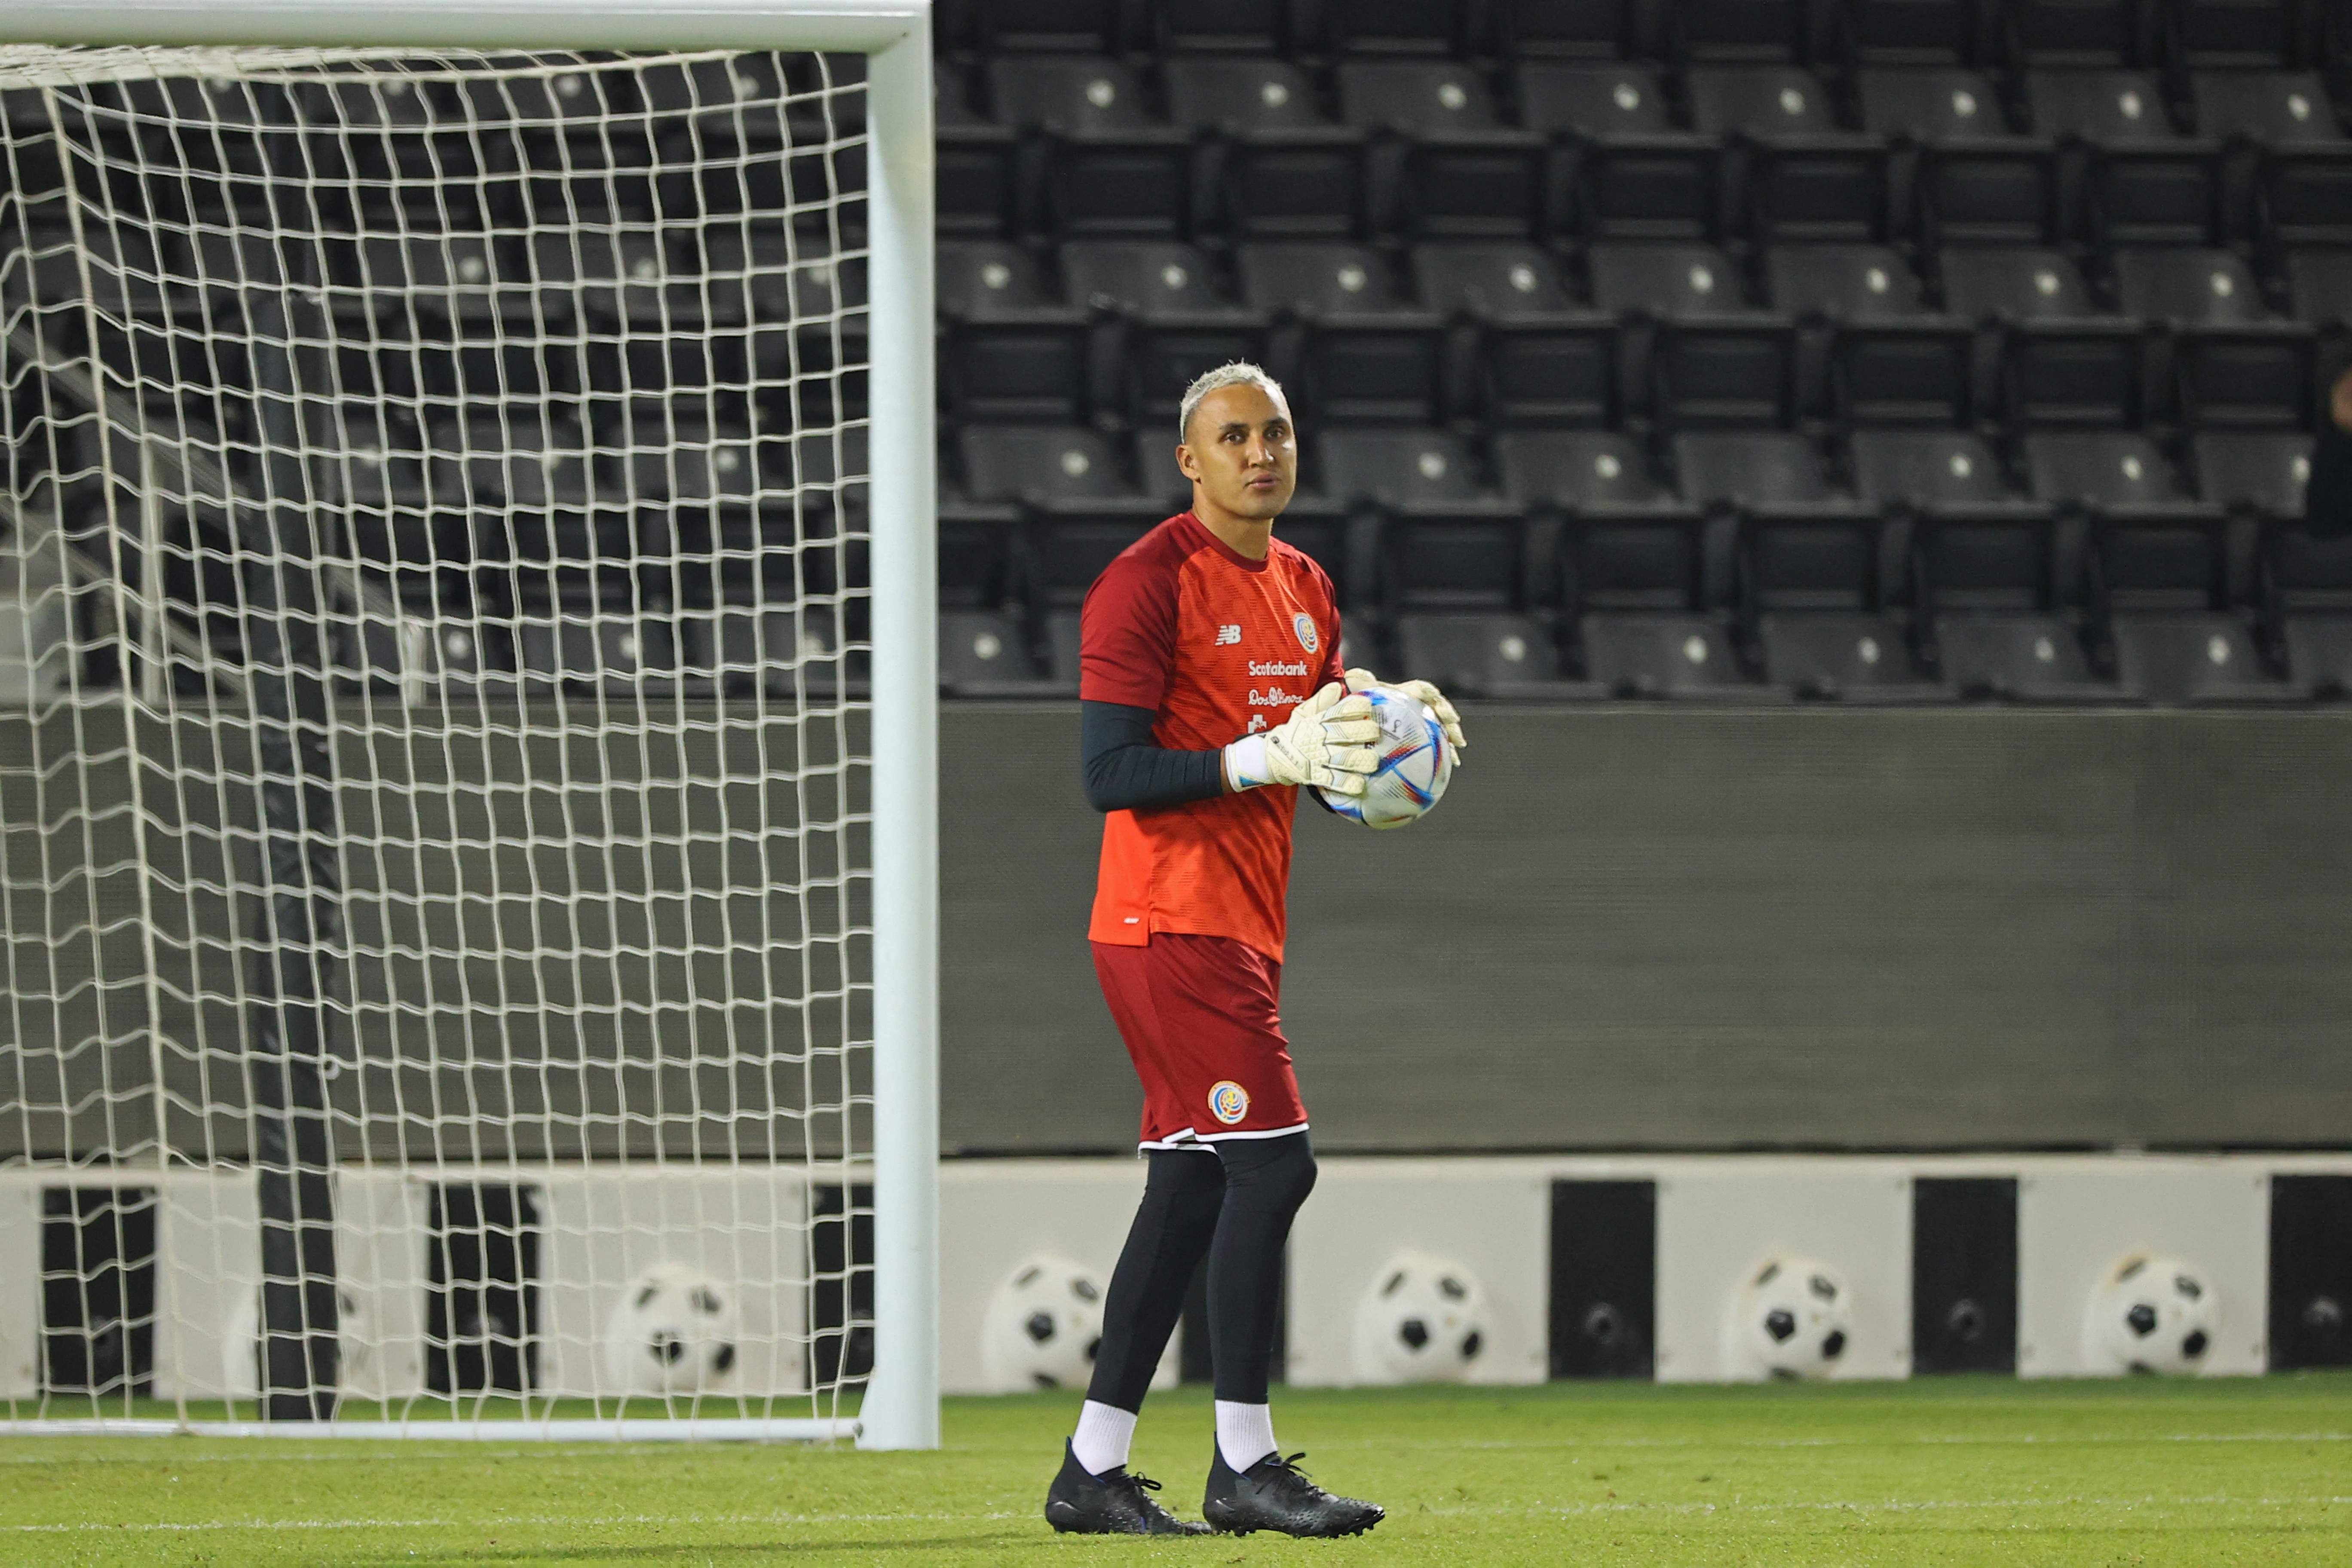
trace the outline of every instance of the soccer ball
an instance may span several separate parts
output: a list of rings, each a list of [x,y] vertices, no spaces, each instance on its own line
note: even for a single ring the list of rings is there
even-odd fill
[[[645,1270],[632,1280],[608,1321],[604,1347],[605,1366],[613,1391],[623,1394],[667,1394],[709,1392],[725,1384],[738,1361],[736,1310],[726,1290],[709,1275],[688,1265],[667,1261]]]
[[[1852,1328],[1851,1293],[1840,1274],[1825,1263],[1800,1257],[1771,1258],[1757,1268],[1732,1296],[1722,1327],[1721,1348],[1724,1371],[1734,1379],[1824,1378],[1832,1375],[1849,1348]]]
[[[2121,1258],[2105,1272],[2086,1303],[2083,1331],[2083,1363],[2094,1372],[2192,1373],[2203,1368],[2221,1323],[2219,1295],[2200,1269],[2176,1258],[2135,1252]]]
[[[1089,1271],[1066,1259],[1040,1256],[1025,1261],[992,1295],[983,1321],[983,1372],[990,1387],[1002,1392],[1083,1385],[1091,1375],[1102,1332],[1102,1289]]]
[[[1355,1322],[1353,1358],[1360,1381],[1379,1384],[1462,1380],[1477,1366],[1487,1344],[1483,1291],[1475,1276],[1457,1264],[1425,1254],[1409,1251],[1397,1256],[1377,1277],[1360,1303]]]
[[[1362,692],[1370,700],[1374,718],[1381,731],[1379,771],[1369,778],[1363,796],[1347,796],[1328,789],[1318,791],[1321,798],[1337,815],[1381,830],[1415,822],[1435,805],[1449,784],[1455,758],[1438,721],[1427,706],[1399,689],[1375,685]]]
[[[339,1345],[338,1372],[339,1391],[346,1396],[374,1398],[385,1396],[379,1371],[383,1363],[382,1346],[371,1315],[362,1299],[347,1286],[337,1287]],[[258,1290],[244,1295],[235,1309],[222,1342],[221,1387],[232,1397],[255,1398],[260,1387],[260,1320]]]

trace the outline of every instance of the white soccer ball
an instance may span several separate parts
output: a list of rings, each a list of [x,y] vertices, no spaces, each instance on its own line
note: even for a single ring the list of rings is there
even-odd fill
[[[1090,1272],[1067,1259],[1040,1255],[1026,1261],[992,1294],[983,1321],[983,1373],[990,1388],[1001,1392],[1084,1386],[1091,1375],[1102,1332],[1102,1288]]]
[[[1725,1373],[1735,1379],[1827,1378],[1843,1363],[1852,1335],[1852,1295],[1840,1272],[1820,1260],[1792,1256],[1770,1258],[1749,1274],[1732,1296],[1722,1325],[1721,1348]]]
[[[362,1299],[348,1286],[338,1286],[339,1392],[348,1397],[383,1398],[382,1373],[384,1353],[373,1320]],[[243,1295],[233,1310],[221,1344],[221,1387],[229,1397],[256,1398],[259,1386],[259,1294],[257,1290]]]
[[[2204,1368],[2221,1324],[2219,1294],[2200,1269],[2175,1257],[2133,1252],[2107,1268],[2086,1303],[2083,1331],[2083,1362],[2094,1372],[2194,1373]]]
[[[620,1394],[668,1394],[710,1392],[727,1383],[738,1360],[738,1330],[734,1305],[727,1289],[702,1270],[684,1263],[664,1262],[645,1270],[633,1279],[608,1321],[604,1347],[605,1367],[614,1391]]]
[[[1374,1279],[1359,1303],[1354,1330],[1354,1361],[1360,1381],[1375,1384],[1461,1381],[1480,1363],[1489,1340],[1483,1290],[1475,1276],[1459,1264],[1422,1252],[1400,1253]]]
[[[1369,778],[1363,796],[1347,796],[1327,789],[1318,793],[1337,815],[1377,829],[1394,828],[1420,819],[1443,797],[1454,769],[1454,756],[1437,719],[1427,706],[1399,689],[1376,685],[1365,690],[1381,731],[1379,771]]]

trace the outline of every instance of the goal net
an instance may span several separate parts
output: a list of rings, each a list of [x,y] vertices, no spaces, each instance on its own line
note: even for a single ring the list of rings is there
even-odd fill
[[[875,656],[889,628],[930,621],[900,534],[922,509],[874,454],[908,446],[908,371],[873,376],[876,342],[915,339],[870,280],[929,243],[902,222],[881,258],[864,54],[0,45],[0,1411],[18,1431],[98,1421],[127,1428],[418,1434],[847,1436],[876,1364],[877,1163],[918,1037],[877,1073],[877,907],[920,911],[920,890],[877,889],[877,733],[908,732],[903,655]],[[903,944],[900,970],[919,1004],[923,955]],[[921,1172],[919,1135],[882,1182]]]

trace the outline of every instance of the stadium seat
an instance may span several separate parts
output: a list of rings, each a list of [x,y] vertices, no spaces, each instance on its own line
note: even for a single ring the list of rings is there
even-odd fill
[[[1217,289],[1214,268],[1207,257],[1193,246],[1167,242],[1094,242],[1064,246],[1059,261],[1072,302],[1117,310],[1148,320],[1165,315],[1184,315],[1232,308]]]
[[[715,423],[707,417],[658,405],[637,405],[631,408],[622,440],[625,493],[641,508],[653,507],[673,513],[693,508],[749,510],[760,500],[767,472],[788,468],[788,458],[781,453],[763,454],[748,426]],[[790,487],[791,475],[783,470],[779,489]]]
[[[1724,229],[1719,167],[1722,148],[1713,140],[1675,134],[1595,141],[1580,148],[1572,174],[1572,221],[1575,231],[1588,244],[1613,241],[1705,243],[1715,241]]]
[[[1686,75],[1693,126],[1701,134],[1717,138],[1732,135],[1769,138],[1822,135],[1838,130],[1829,93],[1811,73],[1796,66],[1773,67],[1701,67]]]
[[[2298,319],[2313,323],[2352,323],[2352,250],[2299,250],[2288,254],[2285,268],[2294,311]]]
[[[2287,687],[2263,668],[2247,618],[2227,609],[2230,576],[2226,523],[2212,512],[2185,508],[2179,512],[2104,520],[2094,534],[2095,598],[2113,646],[2118,685],[2130,697],[2159,703],[2276,700],[2290,694]]]
[[[2158,83],[2151,74],[2130,71],[2031,71],[2026,74],[2026,98],[2032,132],[2047,138],[2074,138],[2104,145],[2178,140],[2181,133],[2170,121]]]
[[[2075,503],[2105,510],[2170,506],[2187,500],[2171,466],[2147,436],[2126,430],[2096,433],[2036,434],[2025,438],[2025,466],[2032,493],[2044,501]]]
[[[1663,321],[1658,328],[1652,365],[1651,402],[1654,416],[1667,427],[1787,425],[1795,416],[1794,331],[1787,319],[1756,311],[1746,315]]]
[[[1804,436],[1781,431],[1740,431],[1685,434],[1674,437],[1673,449],[1681,496],[1693,504],[1727,503],[1744,508],[1814,507],[1831,503],[1835,498],[1820,452]]]
[[[1091,416],[1100,398],[1089,350],[1096,334],[1085,312],[1074,310],[1040,309],[1016,313],[1008,310],[973,320],[949,319],[944,324],[938,367],[942,394],[958,418],[1013,422],[1080,423]]]
[[[1922,313],[1921,284],[1897,252],[1883,246],[1811,245],[1773,247],[1766,258],[1767,294],[1772,308],[1794,315],[1816,315],[1837,321],[1854,321],[1909,318]]]
[[[2352,537],[2315,537],[2298,518],[2291,517],[2263,532],[2260,568],[2265,616],[2284,654],[2288,675],[2297,691],[2340,700],[2352,694]]]
[[[974,44],[988,51],[1079,52],[1103,54],[1116,51],[1127,42],[1122,11],[1115,0],[988,0],[969,6]]]
[[[1668,100],[1656,68],[1635,61],[1585,65],[1536,63],[1522,65],[1516,77],[1521,123],[1532,132],[1547,134],[1568,133],[1598,140],[1664,135],[1674,129]]]
[[[1459,53],[1472,39],[1467,18],[1455,7],[1428,5],[1418,0],[1353,0],[1349,4],[1324,7],[1322,16],[1326,46],[1341,55],[1394,55],[1437,57]]]
[[[1707,245],[1600,245],[1591,247],[1587,258],[1595,307],[1612,313],[1634,312],[1667,318],[1716,315],[1742,311],[1748,308],[1740,274],[1722,250]]]
[[[1606,692],[1621,696],[1720,698],[1764,695],[1745,673],[1732,642],[1729,616],[1717,607],[1729,589],[1728,531],[1685,510],[1634,510],[1588,512],[1570,519],[1562,530],[1560,552],[1564,618],[1575,626],[1583,677]]]
[[[1269,58],[1176,58],[1168,61],[1165,69],[1171,119],[1179,125],[1239,135],[1260,131],[1278,132],[1313,128],[1329,123],[1319,110],[1313,83],[1294,62]]]
[[[2186,325],[2233,324],[2264,320],[2269,314],[2258,282],[2247,264],[2228,250],[2160,250],[2118,251],[2114,261],[2118,301],[2126,314]]]
[[[2037,247],[1994,247],[1945,249],[1937,259],[1948,312],[1966,319],[2018,321],[2043,319],[2072,320],[2093,316],[2097,311],[2075,262],[2061,253]]]
[[[2000,18],[2005,47],[2012,63],[2057,66],[2122,67],[2141,63],[2153,50],[2152,20],[2138,0],[2006,0]]]
[[[1420,299],[1431,310],[1471,314],[1491,321],[1547,317],[1570,312],[1579,308],[1570,297],[1556,259],[1548,252],[1529,244],[1441,244],[1415,246],[1411,256]]]
[[[866,680],[866,654],[845,649],[840,614],[834,605],[761,606],[724,603],[712,608],[689,610],[677,616],[677,631],[683,652],[682,668],[690,674],[707,674],[725,691],[761,690],[775,698],[829,698]],[[964,612],[950,612],[941,617],[942,627]]]
[[[2179,332],[2170,347],[2175,395],[2181,422],[2198,428],[2307,428],[2312,421],[2317,389],[2312,333],[2299,322],[2266,321],[2222,327],[2194,327]]]
[[[2046,143],[2022,139],[1935,142],[1922,148],[1914,184],[1919,241],[1925,250],[1949,246],[2050,247],[2063,238],[2055,151]]]
[[[1962,68],[1932,69],[1865,68],[1858,74],[1857,89],[1862,129],[1871,133],[1924,142],[1994,137],[2005,132],[1997,90],[1983,74]]]
[[[1495,442],[1499,480],[1505,495],[1524,507],[1553,506],[1571,510],[1675,508],[1674,490],[1659,482],[1645,454],[1631,437],[1616,430],[1513,430],[1499,435]]]
[[[1493,7],[1499,52],[1522,59],[1640,58],[1651,52],[1654,37],[1647,26],[1654,19],[1647,8],[1627,5],[1621,0],[1496,0]]]
[[[1194,227],[1195,151],[1188,135],[1179,129],[1138,129],[1116,134],[1107,132],[1055,139],[1051,145],[1043,189],[1050,231],[1062,239],[1181,239]]]
[[[2274,146],[2264,153],[2257,172],[2254,196],[2258,237],[2274,255],[2306,247],[2352,248],[2352,145]]]
[[[935,132],[935,224],[940,236],[984,237],[1011,235],[1027,225],[1032,200],[1018,165],[1019,142],[1008,128],[984,123],[960,123],[943,120]]]
[[[1336,74],[1342,121],[1365,130],[1390,130],[1415,137],[1491,132],[1498,126],[1491,92],[1481,74],[1464,65],[1446,60],[1357,61],[1343,63]]]
[[[1234,139],[1224,148],[1215,184],[1223,197],[1222,227],[1237,237],[1350,240],[1368,231],[1372,209],[1361,133],[1348,128],[1261,130]]]
[[[1339,246],[1247,245],[1240,249],[1239,265],[1245,296],[1255,308],[1298,313],[1306,321],[1295,362],[1272,366],[1293,388],[1307,413],[1324,419],[1430,424],[1444,416],[1446,400],[1443,365],[1445,334],[1444,320],[1410,305],[1399,289],[1383,258],[1368,248]]]
[[[1739,196],[1735,222],[1759,245],[1774,246],[1790,243],[1864,243],[1888,238],[1894,227],[1893,167],[1887,147],[1875,137],[1832,133],[1814,136],[1772,138],[1740,149],[1729,170]]]
[[[1364,500],[1395,507],[1454,503],[1476,499],[1480,492],[1471,457],[1460,437],[1433,429],[1353,429],[1335,427],[1323,431],[1315,443],[1321,492],[1339,501]]]
[[[1908,321],[1849,320],[1833,330],[1829,361],[1832,410],[1842,427],[1903,426],[1957,426],[1976,418],[1975,337],[1968,324],[1956,319],[1922,317]]]
[[[1394,634],[1400,667],[1421,671],[1445,691],[1474,697],[1563,696],[1575,689],[1559,680],[1559,658],[1549,629],[1537,616],[1504,612],[1410,611],[1394,617]]]
[[[2216,433],[2197,434],[2191,445],[2199,495],[2210,504],[2252,509],[2275,519],[2299,519],[2305,510],[2305,489],[2310,471],[2311,438],[2300,432]]]
[[[2211,68],[2259,70],[2304,62],[2312,46],[2307,26],[2311,18],[2306,7],[2268,0],[2172,0],[2163,15],[2173,58],[2198,70]]]
[[[1397,194],[1402,226],[1413,238],[1515,238],[1550,235],[1559,226],[1559,215],[1549,195],[1546,150],[1538,137],[1514,130],[1482,132],[1423,135],[1403,149]]]
[[[1985,43],[1975,0],[1851,0],[1843,16],[1844,51],[1852,61],[1890,66],[1953,65],[1975,59]]]
[[[935,250],[935,293],[939,310],[951,316],[983,319],[1004,312],[1019,313],[1062,304],[1033,254],[1025,247],[1001,241],[941,242]]]
[[[1125,133],[1156,124],[1137,72],[1118,61],[1093,57],[1013,56],[992,60],[988,68],[994,119],[1000,123],[1078,136]]]
[[[2263,145],[2339,142],[2345,135],[2318,73],[2245,73],[2199,71],[2190,79],[2199,133],[2215,139],[2239,138]]]
[[[2136,321],[2094,317],[2078,320],[2032,321],[2009,323],[2000,346],[2000,411],[2011,427],[2130,428],[2140,425],[2147,402],[2143,328]]]
[[[1849,440],[1857,498],[1868,505],[1900,503],[1930,510],[1999,506],[2014,501],[1996,457],[1979,436],[1956,430],[1856,430]]]
[[[957,432],[962,471],[969,493],[976,500],[1049,501],[1105,499],[1134,494],[1105,436],[1083,427],[992,425],[966,425]]]
[[[1804,47],[1807,6],[1802,0],[1681,0],[1665,9],[1666,47],[1672,55],[1686,62],[1780,62],[1799,59]]]
[[[677,626],[669,615],[640,609],[626,599],[599,600],[567,595],[522,618],[516,632],[525,690],[557,686],[625,690],[667,688],[677,668]]]
[[[2225,237],[2219,163],[2210,146],[2184,142],[2175,146],[2111,145],[2094,149],[2090,154],[2084,194],[2086,235],[2102,249],[2128,247],[2200,247],[2219,245]]]

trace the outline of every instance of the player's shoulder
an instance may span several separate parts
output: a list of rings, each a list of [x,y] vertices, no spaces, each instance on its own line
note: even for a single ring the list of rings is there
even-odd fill
[[[1185,562],[1203,548],[1206,531],[1186,512],[1164,520],[1118,553],[1100,573],[1094,586],[1098,590],[1110,586],[1132,592],[1157,584],[1172,585]]]
[[[1336,591],[1330,578],[1322,566],[1305,552],[1277,536],[1271,541],[1270,564],[1296,578],[1310,583],[1328,598],[1333,596]]]

